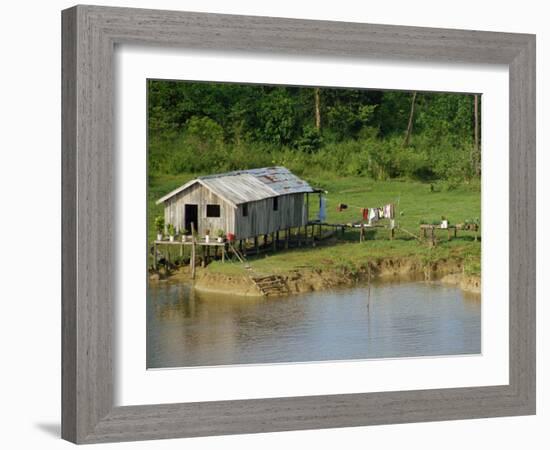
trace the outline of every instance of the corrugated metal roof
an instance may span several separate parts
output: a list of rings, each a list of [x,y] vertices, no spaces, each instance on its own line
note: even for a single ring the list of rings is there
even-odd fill
[[[277,196],[287,194],[315,192],[308,183],[294,175],[286,167],[276,166],[270,167],[236,171],[199,177],[189,182],[158,200],[157,204],[162,203],[197,182],[202,184],[227,201],[235,205]]]
[[[200,182],[221,197],[233,204],[239,204],[263,199],[273,197],[279,194],[275,191],[250,174],[244,173],[227,176],[198,178]]]

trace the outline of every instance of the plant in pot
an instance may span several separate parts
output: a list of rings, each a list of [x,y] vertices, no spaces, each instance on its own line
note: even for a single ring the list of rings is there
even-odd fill
[[[217,241],[220,243],[224,242],[224,237],[225,235],[224,230],[220,229],[218,229],[217,234]]]
[[[169,238],[170,242],[174,242],[175,232],[175,228],[173,224],[169,224],[167,228],[168,234],[169,234]]]
[[[205,242],[208,243],[210,238],[210,231],[208,228],[205,232]]]
[[[183,229],[179,231],[181,232],[181,238],[182,242],[187,242],[189,237],[189,235],[188,237],[189,231],[187,229]]]
[[[165,221],[163,216],[157,216],[154,221],[157,235],[157,240],[159,241],[163,239],[163,234],[165,225]]]

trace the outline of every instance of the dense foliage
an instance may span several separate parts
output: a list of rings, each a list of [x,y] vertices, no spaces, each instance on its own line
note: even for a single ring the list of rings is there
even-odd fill
[[[302,176],[316,176],[327,173],[343,176],[367,176],[376,180],[403,177],[425,181],[444,180],[450,183],[476,179],[479,175],[479,150],[475,138],[474,95],[421,93],[356,89],[303,88],[295,87],[150,80],[148,86],[149,174],[209,173],[282,164]],[[410,112],[414,102],[414,113]]]

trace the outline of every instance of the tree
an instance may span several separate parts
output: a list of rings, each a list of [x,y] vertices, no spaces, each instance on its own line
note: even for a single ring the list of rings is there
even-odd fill
[[[471,157],[473,173],[477,176],[480,176],[481,170],[481,159],[479,139],[479,122],[478,99],[478,95],[474,94],[474,141],[472,157]]]
[[[321,122],[320,101],[320,90],[317,86],[317,88],[314,88],[315,104],[315,125],[317,130],[320,131],[321,127]]]
[[[415,91],[412,95],[411,104],[408,122],[405,139],[403,145],[403,147],[407,147],[409,146],[410,138],[412,133],[414,117],[415,103],[417,92]]]

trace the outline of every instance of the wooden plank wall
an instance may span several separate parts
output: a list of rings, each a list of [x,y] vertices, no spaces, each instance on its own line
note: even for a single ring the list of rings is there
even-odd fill
[[[211,191],[198,183],[169,199],[165,204],[165,220],[166,224],[173,224],[177,230],[183,229],[185,225],[185,204],[198,204],[198,230],[199,236],[204,236],[206,230],[210,230],[210,235],[215,237],[218,229],[222,229],[225,233],[230,232],[234,233],[235,223],[235,208],[229,203],[222,199]],[[206,204],[216,204],[220,205],[220,218],[206,218]]]
[[[263,235],[293,227],[304,226],[307,221],[305,204],[304,203],[304,194],[300,193],[298,194],[289,194],[278,197],[278,211],[273,211],[273,198],[252,202],[248,204],[248,217],[243,217],[242,212],[242,205],[240,205],[236,214],[236,238],[243,239]]]
[[[293,227],[304,226],[307,222],[307,212],[305,202],[305,195],[301,193],[278,196],[278,211],[273,210],[273,198],[266,199],[248,203],[248,217],[243,217],[243,206],[240,205],[236,208],[203,186],[197,183],[165,202],[165,223],[174,225],[177,230],[183,229],[185,225],[185,204],[198,204],[198,231],[200,236],[204,236],[206,229],[210,230],[211,236],[215,236],[218,229],[223,229],[225,233],[229,232],[234,233],[237,239],[244,239],[271,233]],[[220,204],[220,218],[206,218],[206,204]]]

